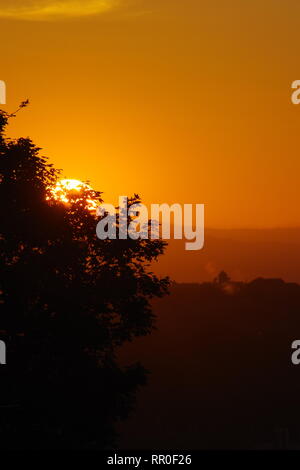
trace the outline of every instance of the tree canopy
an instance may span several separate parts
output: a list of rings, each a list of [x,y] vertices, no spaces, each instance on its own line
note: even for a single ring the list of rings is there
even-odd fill
[[[101,193],[87,188],[71,195],[68,204],[52,199],[50,190],[62,174],[41,155],[41,150],[29,138],[9,139],[5,134],[9,115],[0,110],[0,195],[1,217],[0,242],[1,283],[0,292],[0,336],[7,341],[7,366],[0,366],[1,381],[0,400],[0,446],[10,448],[85,447],[89,446],[104,447],[112,443],[114,420],[126,417],[133,405],[136,388],[145,382],[145,371],[139,364],[121,369],[116,359],[116,348],[128,341],[151,332],[155,320],[151,307],[151,298],[161,296],[168,292],[168,278],[159,279],[151,270],[150,265],[164,251],[165,245],[161,240],[99,240],[96,236],[96,216],[88,208],[88,198],[102,202]],[[135,194],[129,204],[138,203],[139,197]]]

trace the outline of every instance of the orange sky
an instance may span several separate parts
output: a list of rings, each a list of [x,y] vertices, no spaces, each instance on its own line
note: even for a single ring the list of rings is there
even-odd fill
[[[206,203],[206,227],[255,227],[300,226],[299,155],[300,107],[291,103],[291,82],[300,78],[299,44],[300,32],[300,3],[296,0],[219,0],[214,2],[197,0],[118,0],[111,5],[111,0],[66,1],[65,8],[57,9],[56,0],[42,0],[43,9],[32,14],[19,6],[28,7],[34,0],[15,0],[16,10],[12,1],[3,0],[0,9],[0,79],[5,80],[8,92],[6,110],[13,111],[20,101],[29,98],[32,105],[22,111],[10,126],[10,135],[31,136],[67,178],[89,179],[94,188],[104,191],[105,203],[117,203],[118,195],[140,194],[145,203]]]

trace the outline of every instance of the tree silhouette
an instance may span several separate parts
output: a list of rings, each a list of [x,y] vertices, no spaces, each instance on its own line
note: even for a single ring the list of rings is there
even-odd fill
[[[221,271],[218,275],[214,280],[215,283],[221,285],[222,285],[226,284],[230,282],[230,278],[228,274],[224,271]]]
[[[136,388],[145,382],[145,370],[138,364],[122,369],[116,361],[116,348],[125,342],[150,332],[155,320],[150,307],[150,298],[164,295],[168,289],[168,278],[159,279],[149,270],[150,263],[163,253],[165,244],[160,240],[99,240],[96,236],[96,217],[88,208],[88,199],[92,198],[101,201],[101,193],[87,189],[72,195],[68,204],[53,200],[50,191],[60,176],[60,172],[51,165],[29,138],[12,140],[4,136],[9,115],[0,110],[0,191],[1,219],[0,242],[1,277],[0,296],[0,337],[7,342],[7,365],[0,367],[1,384],[0,395],[0,447],[5,448],[66,448],[105,447],[112,444],[114,437],[113,422],[126,417],[133,406]],[[129,203],[135,203],[139,199],[136,195]]]

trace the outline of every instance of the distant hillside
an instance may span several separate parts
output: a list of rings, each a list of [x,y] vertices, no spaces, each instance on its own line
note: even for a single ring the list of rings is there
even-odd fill
[[[162,275],[168,275],[178,282],[199,282],[212,280],[221,270],[225,270],[234,280],[249,280],[259,276],[280,278],[292,282],[300,282],[300,228],[290,229],[253,229],[223,230],[207,229],[205,233],[205,245],[202,251],[184,251],[184,240],[170,240],[166,253],[154,267],[155,271]]]
[[[183,449],[248,448],[300,448],[299,400],[300,388],[300,365],[296,366],[291,363],[291,344],[296,339],[300,339],[300,285],[285,282],[279,279],[260,279],[248,283],[224,284],[211,283],[197,284],[176,284],[172,286],[171,295],[155,302],[155,311],[158,317],[157,331],[147,337],[129,344],[120,352],[124,364],[139,361],[150,371],[148,385],[139,391],[138,405],[131,419],[121,426],[121,445],[125,448]]]

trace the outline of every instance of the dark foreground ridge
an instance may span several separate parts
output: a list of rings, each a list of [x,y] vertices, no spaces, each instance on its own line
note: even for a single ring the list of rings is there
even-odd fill
[[[173,284],[170,296],[155,303],[155,310],[159,319],[157,332],[126,349],[125,359],[138,357],[151,372],[148,386],[140,392],[137,410],[133,418],[122,429],[122,444],[124,448],[171,449],[275,449],[300,447],[299,406],[300,378],[300,366],[293,365],[291,360],[293,340],[300,338],[300,286],[294,283],[287,283],[279,279],[257,279],[248,283],[225,281],[199,284]]]

